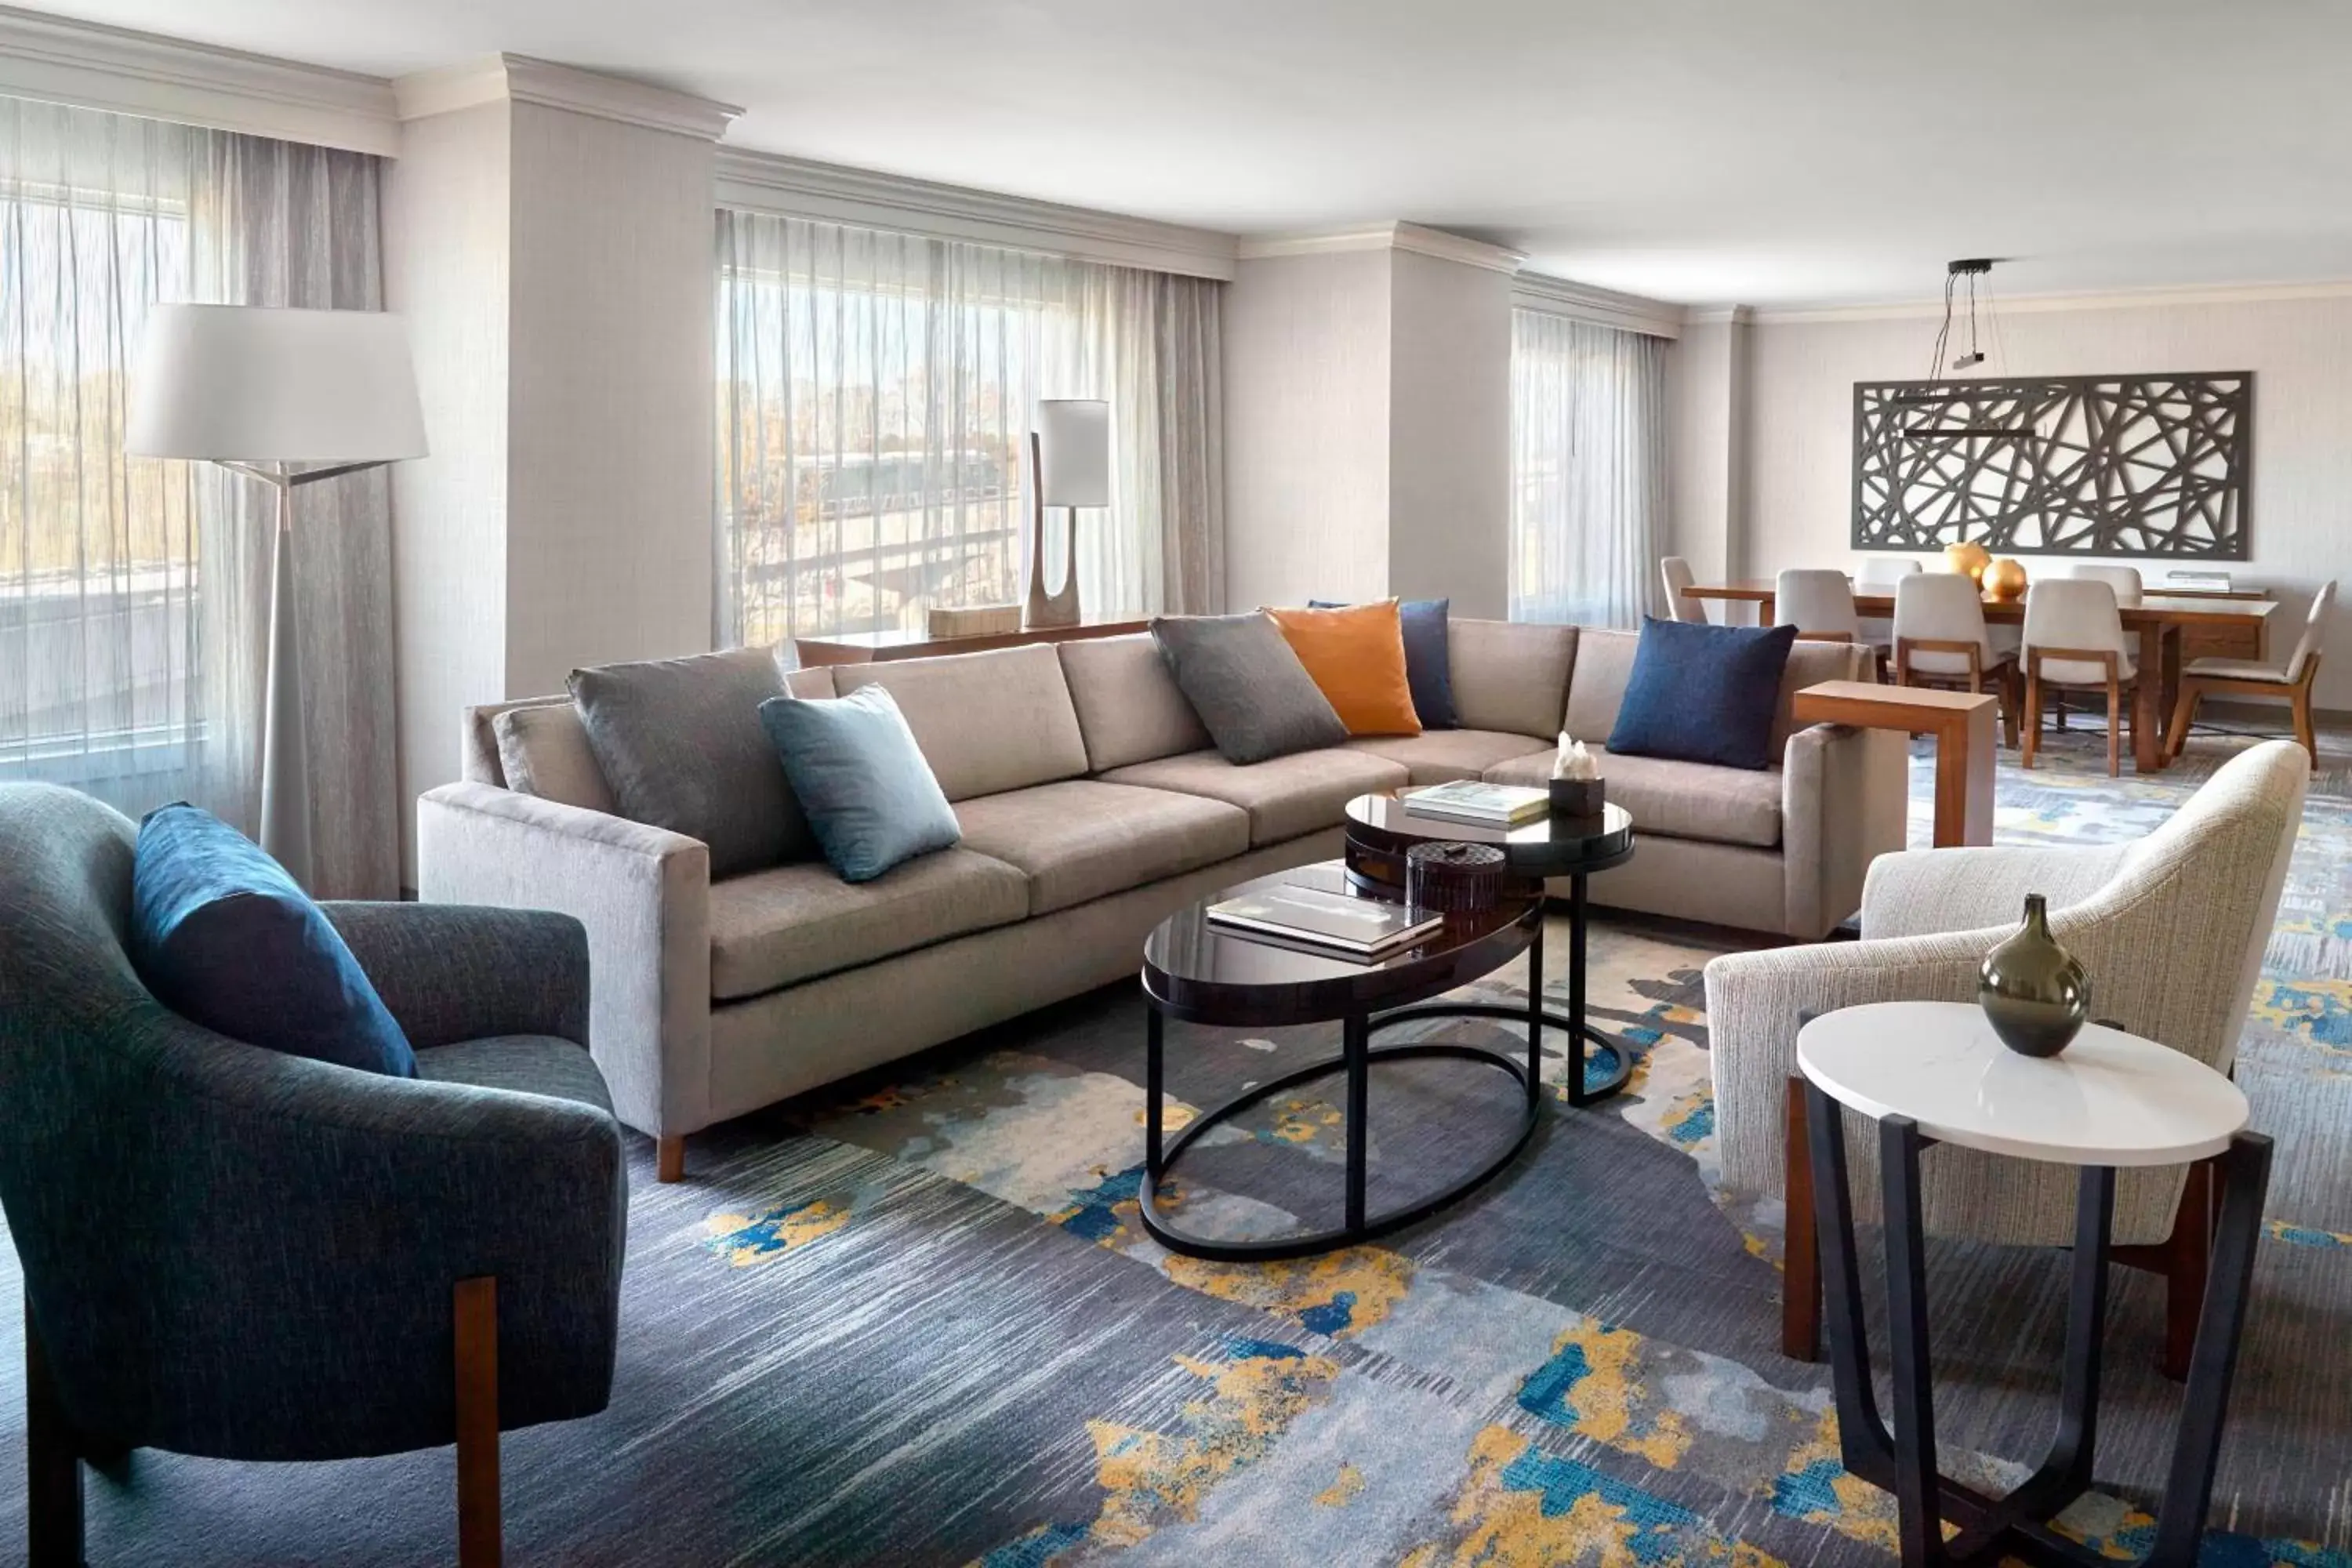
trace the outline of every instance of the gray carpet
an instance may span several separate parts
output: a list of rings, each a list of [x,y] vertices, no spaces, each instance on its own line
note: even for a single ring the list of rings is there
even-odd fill
[[[509,1560],[520,1563],[1877,1563],[1891,1550],[1892,1503],[1839,1470],[1823,1370],[1777,1354],[1777,1213],[1715,1184],[1699,964],[1738,937],[1616,919],[1597,933],[1591,972],[1598,1020],[1642,1061],[1632,1092],[1591,1112],[1553,1105],[1528,1153],[1476,1198],[1385,1244],[1286,1266],[1213,1266],[1168,1256],[1134,1224],[1143,1016],[1131,989],[1114,986],[846,1088],[696,1139],[691,1182],[662,1188],[637,1148],[618,1388],[605,1415],[507,1438]],[[2206,1562],[2352,1565],[2352,796],[2336,752],[2311,812],[2245,1049],[2242,1078],[2281,1154]],[[90,1486],[91,1563],[427,1563],[451,1555],[454,1462],[448,1450],[334,1466],[237,1466],[142,1452]],[[2001,1484],[2039,1454],[2053,1414],[2067,1263],[2063,1254],[1938,1245],[1931,1260],[1946,1466]],[[2154,1372],[2162,1308],[2153,1279],[2116,1271],[2098,1495],[2067,1518],[2074,1532],[2119,1555],[2141,1546],[2179,1394]],[[1338,1194],[1339,1112],[1311,1083],[1203,1151],[1180,1198],[1202,1224],[1242,1226],[1323,1213]],[[2220,743],[2156,781],[2105,780],[2099,737],[2076,733],[2033,775],[2002,772],[2000,822],[2004,841],[2089,841],[2142,833],[2210,772]],[[1468,1066],[1418,1068],[1382,1080],[1372,1131],[1381,1168],[1422,1177],[1474,1161],[1493,1138],[1496,1080]],[[1302,1028],[1246,1039],[1192,1029],[1171,1033],[1171,1094],[1198,1106],[1335,1048],[1335,1031]],[[21,1345],[14,1312],[0,1329],[0,1468],[22,1475]],[[0,1554],[21,1549],[22,1487],[0,1487]]]

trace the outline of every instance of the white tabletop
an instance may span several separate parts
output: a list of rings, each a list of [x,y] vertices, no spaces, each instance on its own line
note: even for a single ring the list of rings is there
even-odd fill
[[[1942,1002],[1895,1002],[1843,1008],[1805,1024],[1798,1038],[1799,1067],[1809,1079],[1840,1102],[1874,1119],[1908,1115],[1928,1138],[1992,1152],[2068,1164],[2119,1166],[2174,1165],[2221,1153],[2249,1119],[2246,1097],[2227,1078],[2180,1052],[2116,1029],[2088,1024],[2059,1057],[2037,1060],[2003,1047],[1977,1005]]]

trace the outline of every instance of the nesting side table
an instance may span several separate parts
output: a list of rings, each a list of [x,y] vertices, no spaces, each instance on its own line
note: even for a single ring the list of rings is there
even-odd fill
[[[2153,1546],[2143,1562],[2181,1568],[2195,1563],[2207,1513],[2258,1239],[2271,1159],[2270,1140],[2248,1131],[2245,1096],[2223,1075],[2179,1052],[2116,1029],[2089,1025],[2061,1057],[2039,1061],[2006,1050],[1973,1005],[1898,1001],[1842,1009],[1807,1022],[1798,1040],[1827,1300],[1827,1324],[1843,1463],[1849,1471],[1897,1495],[1902,1561],[1913,1566],[2020,1561],[2084,1567],[2109,1561],[2051,1530],[2049,1521],[2092,1485],[2116,1168],[2182,1164],[2219,1155],[2224,1188],[2214,1256]],[[2046,1461],[2008,1496],[1994,1500],[1940,1475],[1935,1459],[1919,1157],[1935,1142],[2081,1168],[2059,1430]],[[1864,1322],[1841,1105],[1876,1121],[1882,1168],[1894,1424],[1891,1436],[1875,1405]]]

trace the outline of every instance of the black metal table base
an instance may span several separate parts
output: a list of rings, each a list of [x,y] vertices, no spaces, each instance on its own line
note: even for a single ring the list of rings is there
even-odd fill
[[[1568,1099],[1571,1107],[1586,1107],[1621,1092],[1631,1075],[1632,1055],[1583,1023],[1586,923],[1583,877],[1577,877],[1571,901],[1570,1011],[1564,1016],[1544,1007],[1542,910],[1538,904],[1529,949],[1528,1002],[1523,1007],[1483,1003],[1425,1003],[1343,1019],[1343,1052],[1266,1082],[1196,1116],[1171,1142],[1166,1142],[1163,1123],[1164,1017],[1155,1001],[1147,1010],[1146,1168],[1139,1188],[1139,1220],[1145,1231],[1171,1251],[1213,1261],[1272,1261],[1316,1254],[1380,1237],[1424,1218],[1482,1186],[1515,1160],[1537,1126],[1541,1106],[1541,1040],[1545,1027],[1566,1031],[1571,1043]],[[1345,1219],[1340,1226],[1255,1241],[1204,1238],[1175,1226],[1160,1212],[1158,1188],[1184,1151],[1210,1130],[1285,1089],[1337,1071],[1347,1073]],[[1434,1058],[1468,1060],[1497,1068],[1521,1087],[1522,1103],[1517,1130],[1489,1160],[1465,1179],[1379,1213],[1367,1213],[1368,1111],[1370,1068],[1380,1062]],[[1414,1019],[1486,1016],[1527,1025],[1526,1061],[1482,1047],[1424,1040],[1373,1048],[1371,1031]],[[1610,1053],[1615,1065],[1602,1083],[1587,1087],[1588,1045]]]
[[[2082,1168],[2058,1428],[2045,1461],[2005,1497],[1990,1497],[1940,1475],[1935,1456],[1919,1157],[1932,1142],[1908,1117],[1879,1121],[1895,1426],[1891,1435],[1874,1396],[1841,1107],[1810,1080],[1805,1091],[1838,1424],[1845,1469],[1897,1496],[1902,1561],[1908,1566],[1991,1563],[2011,1557],[2032,1564],[2110,1564],[2115,1561],[2058,1533],[2049,1522],[2092,1486],[2115,1185],[2113,1167]],[[2224,1190],[2209,1281],[2153,1545],[2141,1562],[2164,1568],[2194,1564],[2205,1523],[2259,1235],[2272,1154],[2268,1138],[2242,1131],[2220,1158]],[[1944,1522],[1959,1530],[1948,1541]]]

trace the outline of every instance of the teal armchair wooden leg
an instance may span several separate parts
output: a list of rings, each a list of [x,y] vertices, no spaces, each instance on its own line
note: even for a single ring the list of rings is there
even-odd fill
[[[495,1276],[457,1280],[453,1290],[459,1568],[499,1568],[502,1553],[498,1383],[498,1333]]]
[[[24,1319],[26,1381],[28,1484],[27,1558],[30,1568],[84,1568],[83,1477],[79,1446],[52,1381],[28,1300]]]

